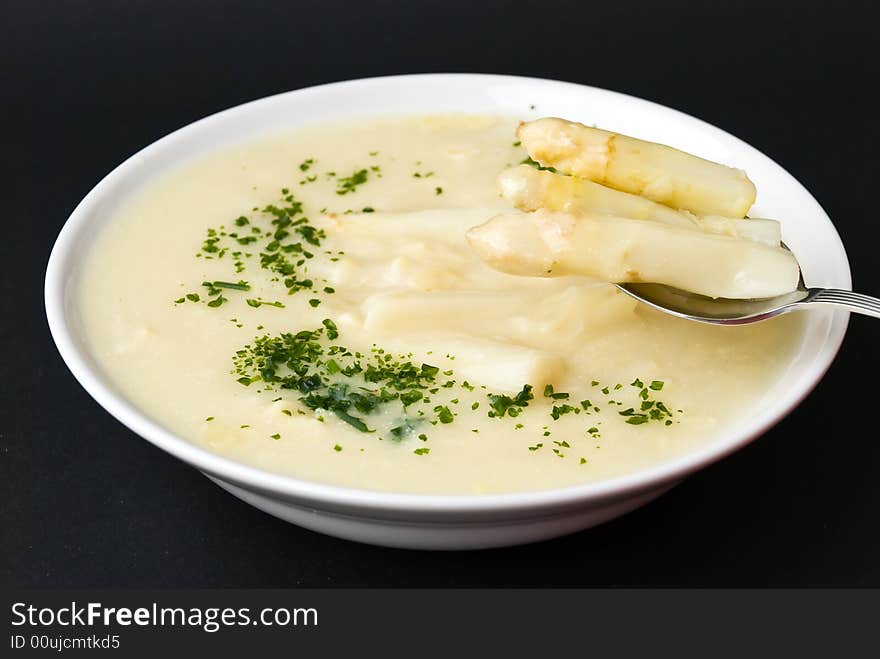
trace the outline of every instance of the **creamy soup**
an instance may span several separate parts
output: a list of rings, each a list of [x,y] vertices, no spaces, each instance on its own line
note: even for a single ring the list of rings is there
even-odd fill
[[[465,231],[510,208],[496,190],[497,173],[526,157],[515,136],[516,119],[487,116],[430,116],[380,119],[314,128],[219,151],[167,174],[137,191],[97,239],[82,279],[80,302],[91,349],[118,388],[147,414],[187,440],[242,463],[312,481],[396,492],[465,494],[521,491],[565,486],[620,475],[681,454],[707,442],[735,420],[754,413],[800,344],[801,322],[796,314],[738,329],[704,326],[661,315],[636,303],[609,284],[574,275],[549,279],[515,276],[490,269],[468,248]]]

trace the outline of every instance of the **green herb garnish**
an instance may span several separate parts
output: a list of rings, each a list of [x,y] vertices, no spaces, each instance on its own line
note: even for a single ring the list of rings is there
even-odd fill
[[[235,283],[223,281],[203,282],[202,285],[207,287],[210,289],[228,289],[244,291],[250,290],[250,285],[244,280]]]
[[[354,171],[350,176],[337,179],[337,184],[336,195],[345,195],[355,191],[357,187],[367,182],[369,174],[367,168]]]
[[[513,397],[502,394],[488,394],[491,409],[488,413],[488,417],[493,417],[501,418],[505,416],[514,417],[518,416],[522,411],[534,397],[532,393],[533,386],[529,385],[524,385],[523,389]]]
[[[452,423],[454,416],[447,406],[436,406],[434,409],[438,419],[441,423],[446,424]]]
[[[544,397],[553,399],[557,400],[562,399],[567,399],[571,396],[569,393],[561,392],[554,392],[554,388],[552,384],[546,384],[543,393]]]
[[[544,171],[548,171],[552,173],[558,173],[558,170],[552,167],[545,167],[541,165],[536,161],[528,156],[519,163],[521,164],[525,164],[533,167],[539,170]]]
[[[397,358],[375,346],[370,358],[332,342],[339,337],[338,328],[332,320],[326,318],[318,329],[255,338],[252,343],[237,351],[233,357],[234,372],[240,384],[247,386],[257,381],[263,382],[266,391],[280,389],[298,392],[300,404],[317,412],[326,410],[361,432],[372,432],[365,417],[395,405],[402,411],[426,402],[425,392],[435,386],[439,368],[433,365],[412,363],[407,357]],[[404,421],[391,428],[391,435],[398,440],[412,433],[425,411],[419,409],[405,415]],[[437,423],[451,423],[455,416],[445,405],[434,406]]]

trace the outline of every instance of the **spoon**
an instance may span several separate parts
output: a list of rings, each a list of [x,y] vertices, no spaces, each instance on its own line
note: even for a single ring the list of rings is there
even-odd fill
[[[682,318],[705,323],[724,325],[737,325],[757,322],[814,304],[829,305],[880,319],[880,299],[846,290],[826,288],[807,288],[801,272],[797,289],[790,293],[770,298],[741,300],[721,298],[714,299],[661,284],[651,283],[631,283],[617,284],[618,288],[635,299],[663,312]]]

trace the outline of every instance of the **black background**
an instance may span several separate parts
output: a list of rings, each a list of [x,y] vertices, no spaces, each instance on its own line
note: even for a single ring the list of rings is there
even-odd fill
[[[815,9],[803,3],[579,2],[342,1],[238,2],[4,2],[0,3],[0,54],[2,214],[2,386],[0,390],[0,571],[4,585],[25,587],[128,586],[500,586],[505,585],[880,586],[880,434],[878,424],[878,322],[853,317],[841,354],[817,390],[787,419],[753,445],[688,480],[655,503],[596,529],[538,545],[473,553],[408,552],[358,545],[314,534],[271,518],[226,494],[196,472],[129,432],[94,404],[66,370],[49,339],[42,304],[43,272],[52,242],[72,208],[99,179],[127,156],[165,134],[202,116],[264,95],[340,79],[408,72],[496,72],[566,79],[634,94],[683,110],[736,134],[778,161],[811,190],[835,222],[851,257],[855,289],[880,295],[876,246],[878,236],[876,18],[866,4],[832,2]]]

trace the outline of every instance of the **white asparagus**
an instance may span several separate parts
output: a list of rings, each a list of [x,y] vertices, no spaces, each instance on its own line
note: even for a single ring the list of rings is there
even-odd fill
[[[383,344],[392,350],[406,351],[429,363],[436,363],[439,356],[448,354],[455,357],[453,364],[457,379],[485,385],[489,390],[514,393],[522,389],[524,384],[531,384],[537,388],[548,384],[560,382],[566,373],[566,361],[560,356],[552,352],[463,334],[445,333],[415,333],[399,335]]]
[[[782,239],[780,222],[771,219],[755,218],[741,219],[710,215],[698,217],[697,221],[701,230],[710,233],[757,242],[773,247],[779,247]]]
[[[686,211],[679,211],[641,196],[613,189],[587,179],[563,175],[525,165],[505,169],[498,177],[499,190],[504,198],[523,211],[533,211],[543,208],[555,211],[596,213],[636,219],[650,220],[760,242],[777,247],[781,239],[781,227],[777,221],[766,219],[746,219],[712,216],[700,217]]]
[[[772,297],[793,291],[797,286],[799,272],[796,260],[787,250],[754,242],[700,232],[655,222],[592,214],[573,214],[541,210],[532,213],[501,215],[469,231],[467,237],[473,249],[491,267],[512,274],[546,277],[579,274],[611,282],[656,282],[715,298],[747,299]]]
[[[530,297],[513,291],[457,290],[419,291],[395,291],[372,294],[363,303],[365,329],[371,332],[384,331],[408,332],[415,331],[452,331],[469,333],[483,328],[496,332],[506,328],[497,326],[495,321],[505,321],[528,311]]]
[[[545,118],[521,124],[517,134],[532,159],[544,166],[552,167],[564,173],[588,179],[627,192],[640,195],[673,208],[688,210],[698,215],[716,215],[741,218],[747,214],[756,197],[756,188],[743,171],[703,159],[668,146],[646,141],[556,118]]]
[[[571,342],[595,336],[631,319],[636,302],[610,285],[581,281],[549,294],[544,291],[455,290],[426,292],[392,291],[370,295],[363,304],[364,328],[371,332],[452,332],[477,336],[545,349],[554,349],[562,340]]]
[[[469,207],[449,209],[431,209],[416,211],[387,211],[367,213],[339,214],[328,214],[321,217],[321,226],[331,235],[360,236],[375,237],[384,235],[405,236],[417,239],[448,243],[456,247],[461,246],[461,236],[470,226],[498,212],[498,208],[486,207]]]
[[[339,237],[347,243],[345,258],[335,262],[310,263],[310,269],[315,276],[324,278],[332,285],[349,291],[361,287],[374,288],[380,282],[385,286],[429,290],[456,288],[500,288],[510,285],[505,276],[489,270],[473,259],[467,247],[465,236],[467,229],[488,219],[503,209],[503,203],[500,199],[495,207],[434,209],[419,211],[383,212],[329,215],[321,217],[321,226],[331,238]]]
[[[561,381],[566,371],[566,362],[561,356],[548,352],[511,344],[466,337],[456,344],[445,343],[451,354],[456,355],[456,372],[464,379],[481,383],[494,390],[514,393],[520,390],[524,384],[533,383],[538,387]]]
[[[523,211],[533,211],[543,208],[554,211],[573,212],[588,212],[664,222],[675,225],[690,228],[697,227],[693,215],[673,209],[640,196],[616,190],[583,178],[562,175],[527,165],[521,165],[503,170],[497,179],[501,196]]]

